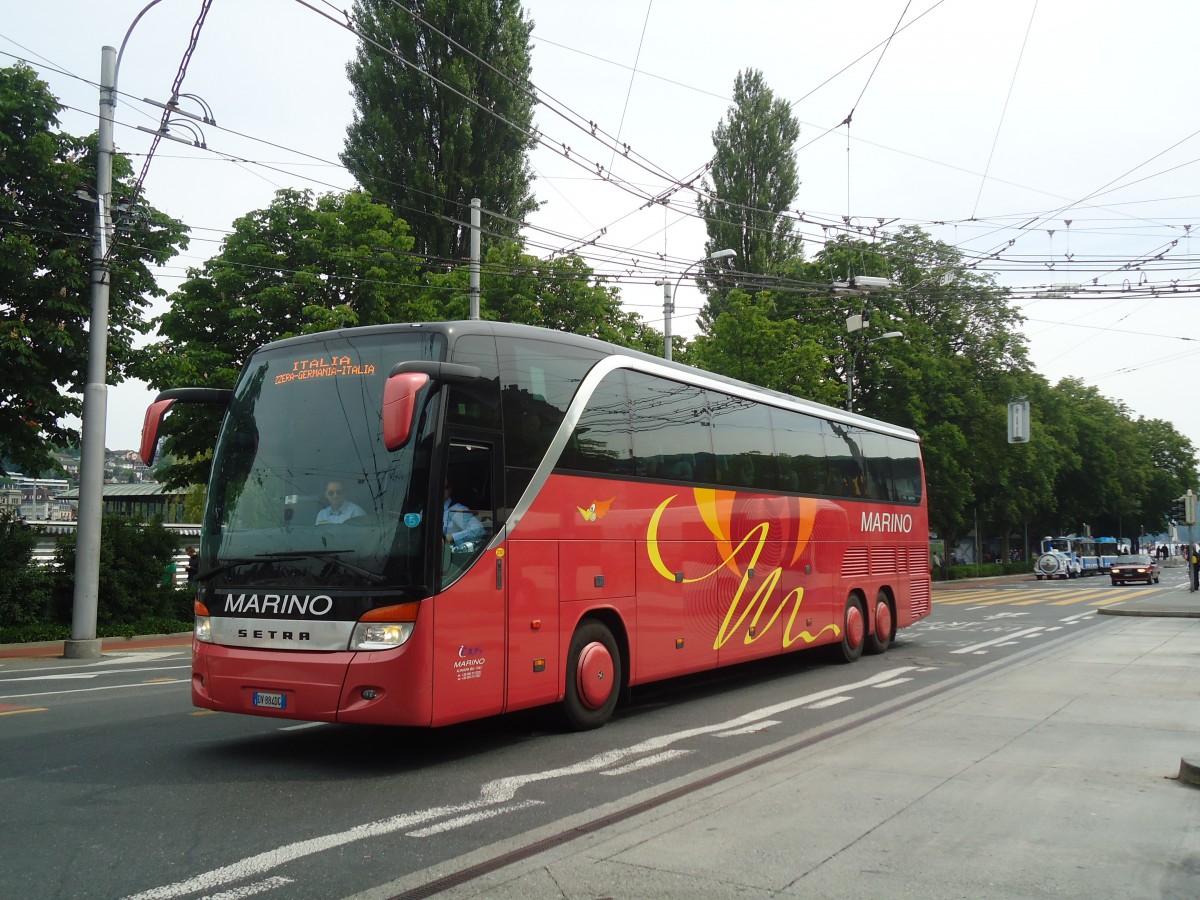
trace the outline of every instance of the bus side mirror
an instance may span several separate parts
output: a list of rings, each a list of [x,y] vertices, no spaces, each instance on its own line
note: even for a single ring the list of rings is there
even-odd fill
[[[140,458],[147,467],[153,462],[157,445],[160,426],[166,414],[176,401],[172,399],[158,399],[149,406],[146,412],[143,425],[140,449]]]
[[[431,380],[429,375],[421,372],[403,372],[389,376],[385,384],[382,414],[385,447],[389,451],[396,451],[403,447],[410,439],[414,425],[417,395]]]

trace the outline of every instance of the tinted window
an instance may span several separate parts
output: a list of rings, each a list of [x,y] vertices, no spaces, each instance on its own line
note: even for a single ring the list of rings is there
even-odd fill
[[[867,489],[866,496],[871,499],[889,502],[895,499],[892,460],[890,454],[888,437],[874,432],[858,431],[858,436],[867,475]]]
[[[600,357],[600,353],[538,340],[499,338],[498,344],[506,443],[506,483],[510,492],[508,499],[514,505],[548,448],[582,379]]]
[[[603,474],[627,475],[632,473],[632,437],[628,396],[626,386],[625,370],[617,370],[607,375],[592,394],[567,446],[564,451],[561,463],[564,467]]]
[[[915,503],[921,501],[922,489],[921,463],[919,453],[919,445],[915,442],[889,436],[888,443],[892,460],[892,473],[894,482],[895,498],[898,502]]]
[[[777,476],[770,416],[767,408],[745,399],[709,392],[709,405],[712,416],[711,430],[717,479],[720,484],[737,487],[776,490]]]
[[[710,439],[710,416],[705,391],[680,383],[632,372],[627,375],[634,443],[635,474],[673,480],[713,482],[715,478]]]
[[[828,492],[837,496],[866,499],[870,497],[861,446],[862,432],[855,428],[835,423],[828,423],[829,430],[825,435],[825,444],[830,476],[830,480]]]
[[[466,384],[450,384],[447,421],[451,423],[493,429],[500,428],[499,381],[495,340],[487,335],[467,335],[459,338],[454,344],[452,358],[455,363],[477,366],[481,369],[482,380]]]
[[[772,422],[779,474],[779,489],[784,491],[823,494],[829,492],[829,476],[823,435],[827,430],[821,420],[804,414],[773,409],[769,412]]]

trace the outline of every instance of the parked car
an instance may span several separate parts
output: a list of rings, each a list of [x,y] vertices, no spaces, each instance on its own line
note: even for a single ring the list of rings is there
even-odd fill
[[[1110,569],[1110,574],[1113,585],[1123,584],[1130,581],[1144,581],[1148,584],[1157,583],[1161,579],[1156,561],[1152,556],[1144,554],[1120,555]]]

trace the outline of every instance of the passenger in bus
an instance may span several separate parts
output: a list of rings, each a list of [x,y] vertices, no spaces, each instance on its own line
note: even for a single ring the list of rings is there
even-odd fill
[[[685,454],[664,455],[660,470],[660,476],[665,478],[686,481],[691,481],[694,476],[694,466],[689,456]]]
[[[342,524],[350,519],[366,515],[364,510],[352,501],[346,499],[342,483],[336,480],[332,480],[327,483],[325,490],[325,496],[329,504],[317,513],[315,525]]]
[[[734,486],[751,487],[755,486],[755,472],[753,460],[747,455],[743,454],[735,457],[728,461],[728,468],[724,475],[723,481]]]
[[[467,506],[453,500],[451,487],[448,483],[444,488],[443,529],[443,543],[454,549],[475,543],[485,536],[486,530],[480,521]]]

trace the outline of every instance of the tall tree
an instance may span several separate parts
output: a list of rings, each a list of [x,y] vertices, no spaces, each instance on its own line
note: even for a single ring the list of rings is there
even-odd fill
[[[0,458],[34,474],[54,467],[51,445],[74,441],[78,434],[63,419],[80,413],[87,368],[93,204],[75,195],[95,184],[96,138],[81,139],[58,131],[58,114],[63,108],[30,68],[19,65],[0,70]],[[130,367],[135,336],[149,329],[143,315],[149,297],[162,296],[148,266],[165,264],[187,242],[184,224],[141,203],[119,215],[110,260],[111,277],[108,348],[109,384],[122,381]],[[133,201],[132,168],[126,156],[114,157],[113,200],[116,209]]]
[[[518,0],[418,0],[404,5],[387,0],[355,0],[354,20],[363,37],[355,58],[347,67],[356,106],[341,158],[365,190],[411,224],[416,253],[440,262],[466,259],[469,246],[469,202],[477,196],[485,208],[504,215],[487,220],[487,232],[516,238],[522,219],[537,207],[531,193],[532,176],[526,155],[534,143],[532,124],[535,97],[529,83],[531,22],[525,18]]]
[[[710,172],[711,184],[705,181],[706,194],[700,200],[699,209],[707,224],[706,255],[728,247],[737,251],[736,267],[739,272],[766,275],[778,274],[801,253],[801,239],[793,233],[791,218],[779,215],[792,205],[799,185],[793,147],[799,135],[799,126],[787,102],[774,96],[759,70],[749,69],[738,73],[734,86],[734,102],[713,133],[714,155]],[[723,301],[722,281],[717,281],[701,318],[711,322],[720,314]]]

